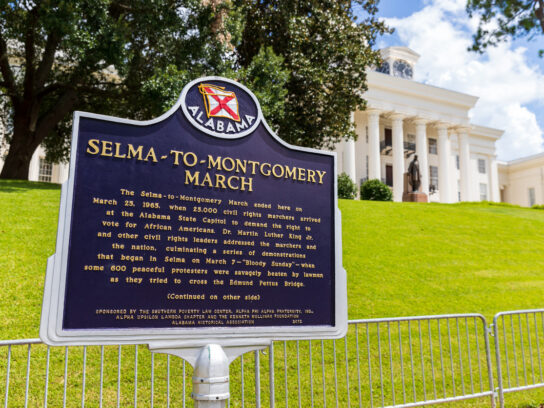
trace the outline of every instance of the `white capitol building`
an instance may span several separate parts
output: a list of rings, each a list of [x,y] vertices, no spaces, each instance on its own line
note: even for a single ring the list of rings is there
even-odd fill
[[[376,71],[368,72],[368,90],[364,96],[368,103],[366,111],[357,111],[353,113],[358,139],[339,143],[335,150],[338,154],[338,173],[345,172],[358,184],[369,179],[379,179],[392,187],[394,200],[401,201],[404,188],[404,173],[416,153],[418,157],[421,177],[421,190],[429,195],[429,201],[447,203],[462,201],[501,201],[526,206],[544,203],[544,153],[504,163],[497,162],[495,143],[502,135],[504,131],[470,123],[468,112],[476,105],[478,97],[416,82],[412,78],[419,55],[407,47],[390,47],[382,50],[384,64]],[[63,183],[68,177],[68,165],[46,163],[44,150],[41,146],[35,151],[30,165],[29,180]],[[3,164],[0,156],[0,169]]]
[[[368,72],[368,91],[364,96],[367,101],[367,111],[356,111],[353,115],[358,137],[357,141],[350,140],[337,145],[339,172],[346,172],[357,184],[368,179],[379,179],[393,188],[393,201],[401,201],[404,188],[404,174],[415,153],[418,157],[421,176],[421,190],[428,195],[430,201],[449,203],[461,201],[501,201],[495,143],[502,136],[503,131],[470,123],[468,114],[477,102],[477,97],[412,81],[412,77],[419,55],[406,47],[390,47],[382,50],[384,64],[376,71]]]
[[[378,179],[392,187],[394,200],[401,201],[404,188],[403,175],[414,155],[418,155],[421,178],[421,190],[428,194],[430,201],[448,203],[463,201],[489,201],[504,202],[524,206],[544,203],[544,153],[506,162],[497,162],[495,143],[503,134],[502,130],[470,123],[468,113],[476,104],[478,97],[416,82],[412,78],[419,55],[407,47],[391,47],[381,50],[384,64],[376,70],[368,73],[368,90],[364,96],[368,103],[366,111],[356,111],[353,115],[358,139],[339,143],[335,150],[338,154],[338,172],[345,172],[358,184],[370,179]]]

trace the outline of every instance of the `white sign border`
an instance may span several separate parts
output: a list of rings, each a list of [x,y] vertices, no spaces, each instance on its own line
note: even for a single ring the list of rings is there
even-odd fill
[[[183,106],[184,96],[189,88],[197,82],[216,80],[230,82],[243,88],[256,100],[251,91],[239,84],[226,78],[212,76],[200,78],[187,84],[175,105],[163,115],[149,121],[139,121],[76,111],[74,114],[69,176],[67,181],[62,185],[56,248],[56,252],[48,259],[47,266],[40,329],[40,337],[47,345],[75,345],[144,344],[156,342],[193,342],[197,345],[203,338],[208,341],[225,342],[248,338],[278,340],[303,339],[342,338],[347,332],[347,281],[346,272],[342,265],[342,252],[341,215],[338,208],[337,185],[337,153],[291,145],[280,139],[270,128],[263,117],[257,101],[259,117],[256,123],[262,122],[268,132],[278,143],[291,150],[331,156],[333,160],[334,199],[335,251],[334,291],[335,295],[335,324],[331,326],[289,326],[173,328],[162,328],[156,329],[144,328],[63,330],[62,326],[65,294],[70,228],[72,217],[72,210],[80,117],[140,126],[148,126],[165,120]],[[214,137],[233,139],[232,135],[215,134]],[[247,136],[237,134],[235,138]]]

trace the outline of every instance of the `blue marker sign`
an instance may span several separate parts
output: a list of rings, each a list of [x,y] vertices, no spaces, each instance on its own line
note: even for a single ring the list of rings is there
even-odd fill
[[[185,87],[176,105],[160,118],[145,123],[77,112],[75,116],[69,181],[63,186],[56,254],[49,258],[40,336],[48,344],[93,344],[178,339],[199,339],[209,336],[228,338],[255,336],[264,338],[337,337],[345,332],[347,320],[345,271],[341,267],[340,222],[336,199],[336,156],[332,153],[290,146],[274,135],[263,119],[258,101],[246,87],[225,78],[209,77],[193,81]]]

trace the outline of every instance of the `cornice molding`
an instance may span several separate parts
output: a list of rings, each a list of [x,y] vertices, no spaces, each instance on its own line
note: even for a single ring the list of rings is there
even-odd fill
[[[441,88],[432,85],[424,84],[411,80],[384,74],[372,71],[367,73],[368,87],[370,91],[374,88],[384,89],[396,93],[402,93],[410,95],[420,99],[427,99],[447,105],[461,107],[468,111],[474,107],[479,98],[475,96]]]

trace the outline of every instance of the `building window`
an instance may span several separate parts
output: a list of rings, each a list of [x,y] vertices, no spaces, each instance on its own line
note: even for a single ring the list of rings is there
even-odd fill
[[[378,72],[386,74],[390,74],[390,66],[388,62],[384,62],[375,70]]]
[[[365,131],[366,142],[368,145],[369,140],[368,127],[369,126],[366,126]]]
[[[39,161],[39,172],[38,181],[47,182],[51,182],[52,178],[52,163],[47,162],[44,158],[40,158]]]
[[[437,154],[437,140],[433,138],[429,138],[428,140],[429,144],[429,154]]]
[[[460,181],[459,179],[457,184],[458,194],[458,201],[461,202],[461,196],[460,185]]]
[[[385,147],[392,147],[392,129],[390,128],[385,128],[384,131],[384,133]]]
[[[486,174],[486,163],[485,159],[478,159],[478,170],[480,174]]]
[[[416,139],[415,135],[411,134],[407,134],[407,139],[404,143],[404,147],[405,151],[411,152],[415,152],[416,150]]]
[[[394,76],[400,77],[402,78],[411,79],[413,76],[413,70],[410,64],[407,62],[403,60],[397,60],[393,62],[393,72]]]
[[[535,189],[534,188],[530,188],[528,189],[529,199],[529,206],[532,207],[536,202],[535,193]]]
[[[487,184],[485,183],[480,183],[480,201],[487,201]]]
[[[459,155],[456,155],[456,167],[458,171],[460,168],[460,162]]]
[[[368,181],[369,173],[369,157],[370,156],[366,155],[366,178]]]
[[[431,187],[432,185],[436,191],[438,188],[438,167],[436,166],[430,166],[429,169],[430,170],[429,173],[430,178],[429,183]]]

